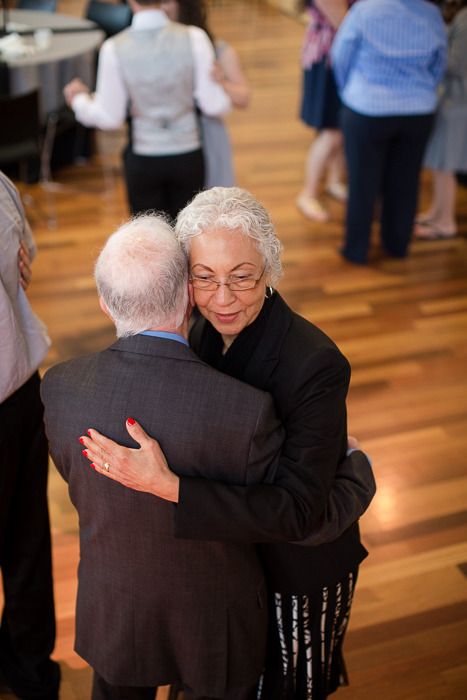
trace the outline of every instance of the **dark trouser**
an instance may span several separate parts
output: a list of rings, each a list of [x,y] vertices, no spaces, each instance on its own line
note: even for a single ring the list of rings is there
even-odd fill
[[[127,191],[130,210],[132,214],[153,210],[166,213],[174,220],[181,209],[203,188],[204,178],[204,161],[201,149],[179,155],[157,156],[144,156],[134,154],[128,145],[124,153],[124,162]]]
[[[377,196],[382,195],[381,229],[380,234],[383,247],[389,255],[396,257],[406,257],[417,207],[419,177],[425,148],[433,122],[433,114],[383,117],[364,116],[344,106],[342,113],[342,128],[344,135],[349,184],[349,196],[347,208],[345,240],[342,252],[345,257],[354,262],[364,264],[367,260],[374,209]]]
[[[94,671],[93,677],[92,696],[92,700],[154,700],[157,689],[157,687],[134,687],[113,685],[108,683]]]
[[[59,665],[49,659],[55,643],[55,622],[51,562],[51,546],[47,496],[48,448],[43,425],[43,409],[39,393],[40,378],[37,373],[0,405],[0,558],[5,600],[0,629],[0,669],[16,694],[22,698],[42,700],[57,699],[60,674]]]
[[[233,689],[227,690],[225,694],[220,698],[215,698],[193,694],[186,690],[184,693],[184,700],[256,700],[257,694],[257,687],[256,683],[254,687]]]
[[[92,694],[92,700],[154,700],[157,687],[135,687],[117,686],[109,684],[100,676],[94,671]],[[194,693],[186,687],[183,694],[184,700],[256,700],[257,685],[247,688],[240,688],[227,690],[225,694],[220,698],[214,698]]]

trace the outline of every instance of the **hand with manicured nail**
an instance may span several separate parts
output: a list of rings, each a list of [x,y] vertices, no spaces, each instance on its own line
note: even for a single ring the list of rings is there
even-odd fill
[[[134,490],[146,492],[173,502],[178,502],[179,496],[179,477],[169,469],[166,459],[156,439],[151,438],[133,418],[127,418],[126,427],[129,434],[140,447],[135,449],[123,447],[92,428],[87,431],[87,436],[82,436],[78,439],[86,448],[86,456],[93,464],[96,471]],[[103,467],[107,464],[108,468]]]

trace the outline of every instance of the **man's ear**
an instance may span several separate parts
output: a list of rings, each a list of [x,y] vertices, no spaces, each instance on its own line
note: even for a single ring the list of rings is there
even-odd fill
[[[113,323],[113,319],[109,310],[105,302],[101,296],[99,296],[99,304],[101,309],[105,315],[109,317],[109,318]]]

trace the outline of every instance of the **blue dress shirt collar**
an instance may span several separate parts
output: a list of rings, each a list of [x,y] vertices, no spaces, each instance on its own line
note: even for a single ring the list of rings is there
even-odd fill
[[[148,330],[140,333],[140,335],[143,335],[167,339],[179,342],[189,347],[189,341],[181,335],[176,333],[161,331]]]

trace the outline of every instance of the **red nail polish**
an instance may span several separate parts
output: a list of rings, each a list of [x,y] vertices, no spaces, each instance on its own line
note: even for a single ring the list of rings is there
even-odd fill
[[[87,450],[82,450],[82,454],[87,457]]]
[[[91,433],[89,428],[87,431],[87,433],[91,438]]]
[[[136,421],[132,418],[128,418],[127,421],[128,424],[130,425],[134,425]]]
[[[90,466],[93,470],[96,470],[96,465],[93,463],[91,463]]]
[[[85,440],[81,437],[80,436],[79,441],[81,444],[85,444],[84,441]]]

